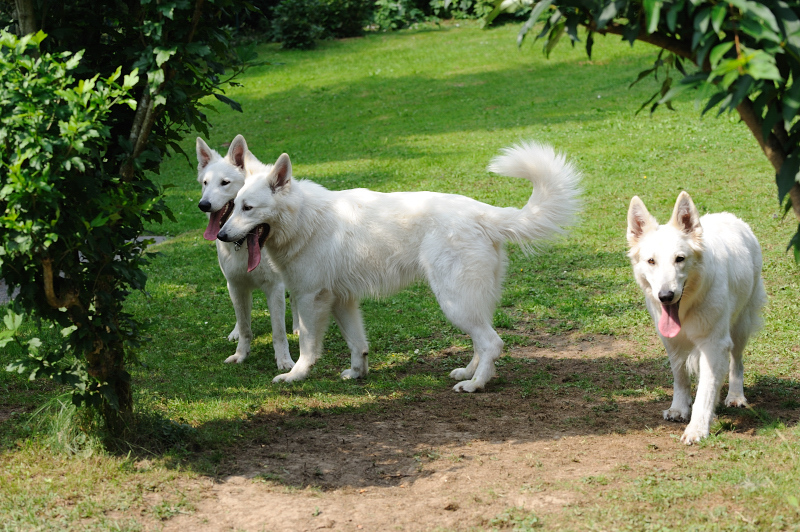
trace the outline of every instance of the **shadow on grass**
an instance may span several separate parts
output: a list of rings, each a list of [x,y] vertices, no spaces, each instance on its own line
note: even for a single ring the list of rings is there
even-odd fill
[[[544,347],[516,349],[498,362],[498,375],[483,394],[454,394],[442,368],[468,363],[469,353],[420,357],[390,371],[389,378],[401,381],[422,375],[433,377],[432,385],[370,396],[368,400],[358,405],[326,404],[318,392],[301,384],[276,386],[278,399],[239,419],[215,419],[200,425],[175,457],[175,464],[217,478],[237,475],[274,482],[293,488],[317,487],[325,490],[343,487],[396,486],[412,483],[430,474],[424,464],[446,456],[453,458],[452,471],[472,467],[484,452],[530,453],[530,446],[570,436],[598,437],[643,432],[663,425],[679,435],[685,425],[663,421],[662,413],[671,400],[671,378],[664,357],[639,357],[634,346],[608,337],[543,336],[536,342]],[[800,420],[800,405],[781,402],[780,398],[796,397],[800,381],[758,376],[755,386],[745,388],[753,406],[752,410],[720,408],[723,430],[747,433],[781,423],[792,425]],[[350,389],[365,389],[371,381],[387,379],[386,370],[378,370]],[[314,374],[309,380],[326,380]],[[316,382],[326,387],[338,384]]]

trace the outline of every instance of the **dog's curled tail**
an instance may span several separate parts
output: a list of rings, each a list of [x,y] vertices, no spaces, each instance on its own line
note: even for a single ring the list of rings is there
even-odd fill
[[[535,248],[540,244],[565,233],[568,228],[577,222],[577,216],[582,204],[580,197],[580,173],[563,155],[556,152],[551,146],[530,141],[515,145],[505,149],[489,163],[488,170],[501,175],[527,179],[533,186],[533,192],[524,209],[502,209],[504,214],[498,228],[506,239],[520,244],[527,248]]]

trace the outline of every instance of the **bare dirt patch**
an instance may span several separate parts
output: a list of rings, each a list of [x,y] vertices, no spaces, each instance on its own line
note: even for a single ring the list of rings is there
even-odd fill
[[[408,402],[397,401],[371,412],[293,416],[266,414],[251,421],[263,425],[268,437],[246,439],[223,458],[218,476],[189,481],[183,487],[194,511],[157,523],[166,530],[405,530],[513,528],[532,512],[552,525],[564,519],[564,508],[581,503],[586,497],[652,471],[667,475],[677,464],[703,460],[712,450],[682,446],[677,440],[685,426],[663,421],[661,413],[671,401],[670,376],[656,345],[644,350],[631,342],[607,337],[578,338],[539,336],[534,346],[512,350],[486,393],[469,395],[440,390]],[[797,422],[797,410],[778,411],[768,388],[747,389],[752,403],[789,422]],[[726,410],[740,437],[752,437],[754,421]]]

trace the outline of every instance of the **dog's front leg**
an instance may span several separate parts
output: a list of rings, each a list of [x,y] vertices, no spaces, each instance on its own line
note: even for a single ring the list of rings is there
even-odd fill
[[[709,435],[710,427],[714,417],[714,412],[719,396],[720,389],[728,370],[729,353],[733,343],[728,336],[722,340],[708,340],[699,345],[699,370],[697,392],[692,411],[691,419],[681,438],[681,442],[690,445],[699,441]]]
[[[368,369],[368,345],[358,301],[354,300],[343,301],[339,300],[333,306],[334,317],[351,352],[351,367],[341,373],[341,379],[354,379],[367,377]]]
[[[298,308],[300,332],[299,338],[300,352],[299,358],[290,372],[278,375],[273,379],[273,383],[304,380],[308,375],[312,367],[322,352],[322,342],[327,329],[334,300],[333,296],[327,289],[316,292],[295,295],[295,299]]]
[[[242,288],[229,282],[227,284],[231,301],[233,305],[236,317],[236,326],[229,339],[238,331],[238,342],[236,352],[226,359],[224,363],[241,363],[249,356],[252,339],[251,321],[252,299],[252,291],[248,288]]]
[[[289,296],[290,302],[290,307],[292,318],[292,333],[298,335],[299,335],[299,327],[300,329],[299,321],[299,317],[297,309],[297,305],[294,297],[290,292]]]
[[[690,376],[686,364],[691,350],[672,345],[665,342],[665,347],[667,351],[674,379],[673,390],[673,399],[670,408],[663,411],[663,416],[665,420],[672,421],[688,421],[690,417],[692,400]]]
[[[285,319],[285,287],[283,282],[274,282],[270,283],[265,283],[264,290],[267,300],[272,330],[272,338],[276,362],[278,369],[283,370],[289,370],[294,366],[294,362],[291,358],[289,348],[286,332]]]

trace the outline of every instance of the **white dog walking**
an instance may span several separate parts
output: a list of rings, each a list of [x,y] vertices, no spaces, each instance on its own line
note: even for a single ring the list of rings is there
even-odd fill
[[[268,260],[260,261],[261,251],[256,247],[241,249],[243,242],[229,243],[216,239],[220,228],[232,211],[235,197],[246,181],[245,158],[252,157],[242,136],[238,135],[231,144],[224,159],[201,139],[197,137],[196,148],[198,163],[198,179],[203,191],[198,207],[209,214],[209,222],[203,236],[206,240],[215,240],[220,268],[225,276],[230,297],[233,304],[236,317],[236,326],[228,337],[229,342],[238,340],[236,352],[225,360],[226,363],[241,363],[248,357],[253,337],[251,327],[252,291],[260,289],[265,293],[270,314],[276,363],[279,369],[289,370],[295,365],[290,356],[285,325],[285,287],[280,275],[272,268]],[[260,266],[249,271],[248,263],[254,260],[253,253],[259,255]],[[295,311],[292,307],[294,327],[297,331]]]
[[[729,390],[725,402],[726,406],[747,406],[743,388],[743,352],[748,339],[761,325],[760,311],[767,300],[761,277],[762,257],[758,241],[746,223],[729,213],[708,214],[700,218],[696,207],[686,192],[680,192],[671,219],[666,225],[660,225],[637,196],[633,197],[629,206],[627,236],[635,279],[645,294],[646,305],[668,354],[674,377],[674,393],[671,407],[662,414],[666,420],[690,420],[680,440],[687,445],[708,436],[726,370],[729,374]],[[698,373],[697,393],[693,406],[689,373]]]
[[[468,392],[480,391],[495,374],[494,361],[500,356],[504,344],[492,327],[493,313],[501,294],[506,262],[504,244],[508,240],[532,247],[559,234],[573,222],[579,206],[579,173],[550,147],[531,143],[507,149],[490,163],[490,171],[531,181],[535,190],[523,209],[494,207],[460,195],[427,192],[381,193],[362,189],[331,191],[311,181],[293,179],[290,158],[283,153],[272,168],[246,158],[245,166],[251,174],[238,196],[232,213],[217,237],[231,243],[247,237],[248,245],[264,245],[297,302],[300,321],[300,356],[292,371],[275,377],[274,382],[304,380],[321,352],[323,338],[332,312],[351,351],[351,367],[342,372],[342,378],[362,378],[368,373],[368,346],[359,306],[362,297],[392,294],[419,278],[426,278],[447,318],[472,338],[475,355],[467,367],[454,370],[450,375],[460,381],[453,389]]]

